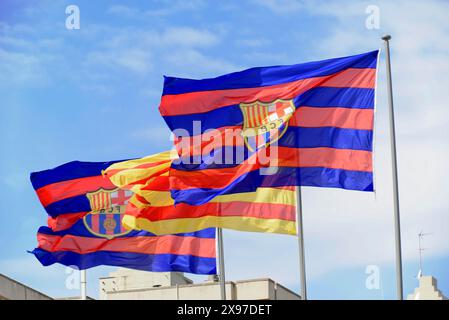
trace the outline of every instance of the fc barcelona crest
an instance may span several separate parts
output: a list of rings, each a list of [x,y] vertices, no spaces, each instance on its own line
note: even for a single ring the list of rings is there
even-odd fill
[[[246,145],[251,152],[261,147],[270,145],[280,139],[287,129],[289,120],[292,116],[295,110],[295,106],[292,100],[278,99],[269,103],[265,103],[258,101],[250,103],[241,103],[240,107],[242,111],[244,120],[242,134]]]
[[[87,198],[89,199],[91,210],[83,219],[86,229],[94,235],[109,239],[129,233],[132,230],[127,230],[122,226],[121,221],[125,212],[125,207],[133,192],[119,189],[106,190],[102,188],[98,190],[87,194]]]

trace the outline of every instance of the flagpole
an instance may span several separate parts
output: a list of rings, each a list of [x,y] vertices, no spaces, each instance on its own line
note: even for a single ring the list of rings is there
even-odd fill
[[[304,242],[303,229],[304,231],[303,225],[302,200],[301,187],[296,185],[296,213],[297,231],[299,250],[299,255],[300,277],[300,296],[302,300],[307,300],[306,274],[305,257]]]
[[[222,300],[226,300],[226,291],[225,274],[224,253],[223,239],[222,228],[217,228],[218,248],[219,269],[219,281],[220,285],[221,297]]]
[[[397,300],[403,300],[403,291],[402,268],[401,240],[400,223],[399,199],[398,184],[397,157],[396,149],[395,126],[394,118],[393,97],[392,82],[391,69],[390,52],[389,41],[392,37],[389,35],[385,35],[381,38],[384,42],[386,54],[386,67],[388,96],[390,127],[391,149],[392,163],[393,185],[394,214],[395,234],[395,246],[396,262]]]
[[[87,279],[86,270],[80,270],[80,300],[87,300]]]

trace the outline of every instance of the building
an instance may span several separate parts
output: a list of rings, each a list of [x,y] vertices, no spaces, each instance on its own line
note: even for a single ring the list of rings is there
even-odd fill
[[[110,300],[121,299],[164,300],[219,300],[221,297],[218,279],[211,275],[206,282],[195,284],[181,273],[173,272],[150,272],[133,270],[121,268],[114,272],[111,272],[109,277],[100,278],[100,299]],[[271,279],[267,278],[256,279],[237,281],[226,281],[226,296],[228,300],[299,300],[300,296]]]
[[[0,273],[0,300],[52,300],[52,298],[19,282],[12,279]]]
[[[437,281],[434,277],[430,276],[421,276],[419,279],[419,286],[415,289],[413,293],[408,295],[407,300],[448,300],[437,287]]]
[[[148,272],[121,268],[110,273],[109,277],[99,278],[100,291],[99,298],[105,300],[125,300],[130,299],[139,300],[221,300],[219,283],[216,276],[209,276],[208,280],[202,283],[195,283],[181,273],[175,272]],[[299,300],[300,296],[269,278],[247,280],[226,282],[226,295],[228,300]],[[80,296],[60,298],[53,298],[10,278],[0,274],[0,300],[79,300]],[[445,300],[449,299],[437,288],[437,280],[431,276],[420,276],[419,285],[412,294],[408,295],[407,300]]]

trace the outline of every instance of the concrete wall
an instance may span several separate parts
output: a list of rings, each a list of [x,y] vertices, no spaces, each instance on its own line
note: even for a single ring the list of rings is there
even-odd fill
[[[117,271],[111,272],[109,277],[100,278],[100,299],[109,299],[109,296],[115,296],[117,292],[139,292],[143,289],[150,289],[154,288],[175,286],[179,284],[190,284],[193,282],[182,274],[184,273],[176,272],[151,272],[127,269],[125,268],[119,268]],[[129,297],[129,293],[125,294]]]
[[[297,300],[300,298],[297,294],[272,280],[273,279],[265,278],[264,279],[260,279],[237,281],[235,282],[236,290],[236,300]]]
[[[0,300],[52,300],[52,298],[42,293],[5,276],[0,273]]]
[[[205,300],[218,300],[221,298],[219,285],[215,283],[209,284],[183,285],[178,285],[166,287],[128,290],[108,292],[102,296],[106,299],[111,300],[133,300],[137,299],[148,300],[198,300],[196,299]],[[233,288],[233,284],[229,282],[226,286],[227,299],[231,299],[234,297]]]
[[[141,299],[154,300],[158,299],[183,300],[221,300],[221,293],[219,283],[214,281],[210,278],[207,282],[194,284],[181,273],[158,273],[121,269],[119,271],[110,273],[110,277],[100,278],[100,299],[110,300],[121,299],[127,300],[136,299]],[[232,282],[230,281],[226,283],[226,298],[229,300],[275,300],[300,299],[297,294],[268,278],[260,279],[248,280]]]

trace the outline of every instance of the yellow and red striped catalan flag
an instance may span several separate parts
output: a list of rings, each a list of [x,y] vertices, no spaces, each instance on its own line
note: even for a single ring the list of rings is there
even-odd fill
[[[145,158],[117,163],[105,170],[106,176],[112,173],[110,179],[118,187],[131,189],[135,194],[128,203],[122,222],[125,228],[149,231],[157,235],[191,232],[212,227],[217,227],[245,231],[290,234],[296,234],[295,209],[295,193],[293,187],[267,188],[259,188],[253,192],[238,193],[219,196],[204,205],[194,206],[183,203],[175,205],[170,193],[169,172],[159,167],[151,165],[152,161],[160,161],[161,156],[156,155]],[[144,177],[151,177],[146,182]]]

